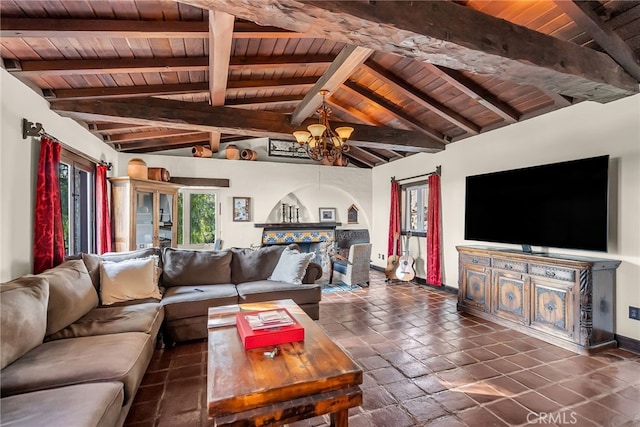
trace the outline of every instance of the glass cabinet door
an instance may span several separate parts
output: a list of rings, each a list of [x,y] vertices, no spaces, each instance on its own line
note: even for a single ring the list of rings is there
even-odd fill
[[[174,214],[173,210],[174,196],[170,194],[159,193],[158,215],[158,245],[160,248],[176,246],[172,239],[174,227]]]
[[[152,247],[154,244],[154,223],[153,219],[154,209],[154,194],[151,192],[146,192],[140,191],[136,193],[136,213],[135,218],[136,224],[135,231],[136,247],[137,249]]]

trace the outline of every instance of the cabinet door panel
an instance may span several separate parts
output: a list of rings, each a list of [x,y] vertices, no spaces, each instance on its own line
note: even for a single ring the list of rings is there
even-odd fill
[[[155,235],[154,226],[154,196],[153,192],[137,191],[135,194],[135,249],[153,247],[155,243],[154,240]]]
[[[474,266],[467,266],[464,268],[461,298],[460,303],[484,311],[489,312],[490,300],[490,272],[483,268]]]
[[[527,325],[529,322],[529,309],[528,305],[529,297],[529,284],[524,275],[512,274],[496,271],[494,272],[493,293],[493,299],[492,312],[497,315],[515,322]]]
[[[573,306],[574,302],[574,298],[573,285],[568,285],[564,283],[548,281],[532,278],[531,283],[531,297],[532,311],[531,326],[564,338],[573,338],[574,334],[574,320],[572,314],[574,310]]]

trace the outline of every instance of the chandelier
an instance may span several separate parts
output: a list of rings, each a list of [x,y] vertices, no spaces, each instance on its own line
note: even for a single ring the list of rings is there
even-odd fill
[[[308,131],[298,131],[292,132],[297,142],[304,147],[310,159],[321,162],[325,165],[346,165],[342,158],[342,154],[348,152],[350,148],[347,140],[351,135],[354,129],[351,127],[342,127],[336,128],[334,132],[329,125],[328,117],[332,114],[332,109],[325,103],[325,98],[328,93],[328,90],[322,90],[318,93],[322,96],[322,103],[317,112],[319,116],[319,123],[307,126]]]

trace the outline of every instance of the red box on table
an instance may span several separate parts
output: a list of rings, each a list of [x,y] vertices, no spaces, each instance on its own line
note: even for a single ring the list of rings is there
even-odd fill
[[[286,309],[281,308],[270,310],[266,310],[236,313],[236,323],[237,329],[245,349],[250,349],[304,340],[304,329]],[[247,320],[247,316],[257,316],[264,312],[274,312],[272,311],[284,312],[291,318],[292,324],[284,326],[267,327],[260,329],[253,329]]]

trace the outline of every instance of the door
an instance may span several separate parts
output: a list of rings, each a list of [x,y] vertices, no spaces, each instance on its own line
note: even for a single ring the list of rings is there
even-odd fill
[[[567,339],[573,339],[574,335],[574,325],[575,321],[572,315],[574,313],[575,295],[573,288],[575,284],[564,282],[544,279],[531,276],[531,327],[535,328],[554,335]]]

